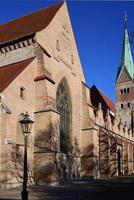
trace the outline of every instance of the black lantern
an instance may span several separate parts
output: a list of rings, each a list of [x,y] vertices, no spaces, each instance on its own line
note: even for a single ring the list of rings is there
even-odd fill
[[[25,147],[24,152],[24,163],[23,178],[23,189],[21,193],[22,197],[22,200],[28,200],[28,192],[27,188],[28,176],[27,161],[27,151],[28,137],[31,131],[32,124],[34,123],[29,117],[28,112],[25,113],[27,114],[25,114],[23,119],[19,121],[22,127],[22,129],[24,136]]]
[[[27,114],[25,114],[23,119],[19,121],[21,124],[23,133],[25,137],[28,137],[31,131],[32,126],[33,122],[29,117],[28,112],[25,113]]]

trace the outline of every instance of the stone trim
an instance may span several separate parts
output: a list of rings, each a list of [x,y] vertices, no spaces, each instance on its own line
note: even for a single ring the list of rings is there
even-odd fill
[[[1,103],[2,108],[3,108],[7,115],[8,114],[12,114],[11,110],[3,103]]]
[[[99,158],[99,156],[95,155],[83,155],[85,156],[80,156],[80,158]]]
[[[94,127],[89,127],[81,129],[81,131],[85,131],[92,130],[98,131],[98,129]]]
[[[72,66],[68,63],[67,64],[67,60],[66,62],[63,57],[60,55],[58,57],[61,62],[65,65],[71,70],[72,70]]]
[[[52,57],[58,62],[60,62],[58,58],[54,56]]]
[[[16,143],[17,146],[25,146],[25,144],[23,143]]]
[[[126,138],[126,137],[114,132],[115,131],[112,131],[108,129],[107,128],[102,126],[95,123],[96,127],[97,125],[98,127],[103,129],[109,132],[109,133],[106,134],[112,135],[112,136],[117,138],[118,137],[120,139],[126,140],[128,142],[134,144],[134,141],[128,138]]]
[[[37,42],[38,45],[45,55],[47,55],[50,59],[51,57],[51,56],[43,46]]]
[[[73,72],[72,71],[72,75],[76,77],[76,74]]]
[[[35,43],[36,39],[35,38],[35,34],[30,34],[32,35],[28,35],[20,38],[15,38],[14,40],[6,42],[7,43],[1,43],[0,46],[0,51],[2,54],[7,52],[12,51],[16,49],[28,46],[34,43]]]
[[[72,157],[70,156],[77,158],[82,158],[84,156],[81,156],[70,154],[63,153],[59,151],[45,151],[41,150],[43,151],[35,151],[34,154],[44,153],[45,154],[50,154],[54,153],[59,154],[63,156],[69,156]],[[94,155],[94,157],[95,157],[95,156]]]
[[[97,108],[88,103],[87,104],[88,106],[92,108],[92,109],[96,111],[97,109]]]
[[[54,82],[52,79],[45,75],[39,75],[41,76],[37,76],[34,80],[35,81],[45,80],[46,79],[53,84],[55,84],[55,80]]]
[[[81,81],[83,85],[89,89],[90,90],[89,86],[85,83],[86,82]]]
[[[56,110],[52,108],[48,109],[46,109],[34,112],[34,114],[36,114],[46,112],[52,112],[56,113],[60,115],[60,113]]]

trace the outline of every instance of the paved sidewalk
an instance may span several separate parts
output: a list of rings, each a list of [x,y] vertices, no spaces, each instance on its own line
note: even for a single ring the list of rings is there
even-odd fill
[[[28,188],[29,194],[29,200],[45,200],[56,199],[54,200],[63,199],[65,200],[70,199],[80,199],[82,195],[82,192],[86,191],[87,187],[87,186],[85,187],[86,184],[65,184],[67,185],[57,186],[33,186]],[[0,200],[20,200],[21,198],[21,188],[16,188],[18,189],[0,190]],[[88,185],[88,190],[90,187],[90,191],[92,188],[94,188]]]
[[[129,178],[119,179],[100,179],[95,181],[85,182],[78,182],[70,183],[58,186],[33,186],[28,188],[29,192],[29,200],[112,200],[117,200],[115,199],[121,200],[125,199],[125,200],[129,198],[134,199],[134,177],[127,177]],[[21,200],[21,188],[17,188],[17,189],[4,190],[0,189],[0,200]]]

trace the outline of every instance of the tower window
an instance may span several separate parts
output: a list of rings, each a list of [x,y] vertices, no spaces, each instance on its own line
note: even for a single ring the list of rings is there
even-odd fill
[[[123,94],[123,89],[120,90],[121,94]]]
[[[121,109],[123,109],[123,104],[121,104]]]
[[[122,95],[125,95],[129,93],[129,88],[123,88],[125,89],[121,89],[120,92]]]
[[[25,89],[22,85],[22,87],[20,87],[20,97],[21,99],[25,99]]]
[[[127,106],[130,107],[130,103],[128,101]]]

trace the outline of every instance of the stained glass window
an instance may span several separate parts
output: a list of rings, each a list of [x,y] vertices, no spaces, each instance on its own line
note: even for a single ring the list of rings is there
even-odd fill
[[[71,101],[69,91],[69,87],[68,89],[67,83],[65,79],[62,79],[59,84],[57,91],[56,97],[57,105],[57,110],[59,111],[60,115],[60,148],[61,152],[66,153],[71,152],[71,124],[72,112]]]

